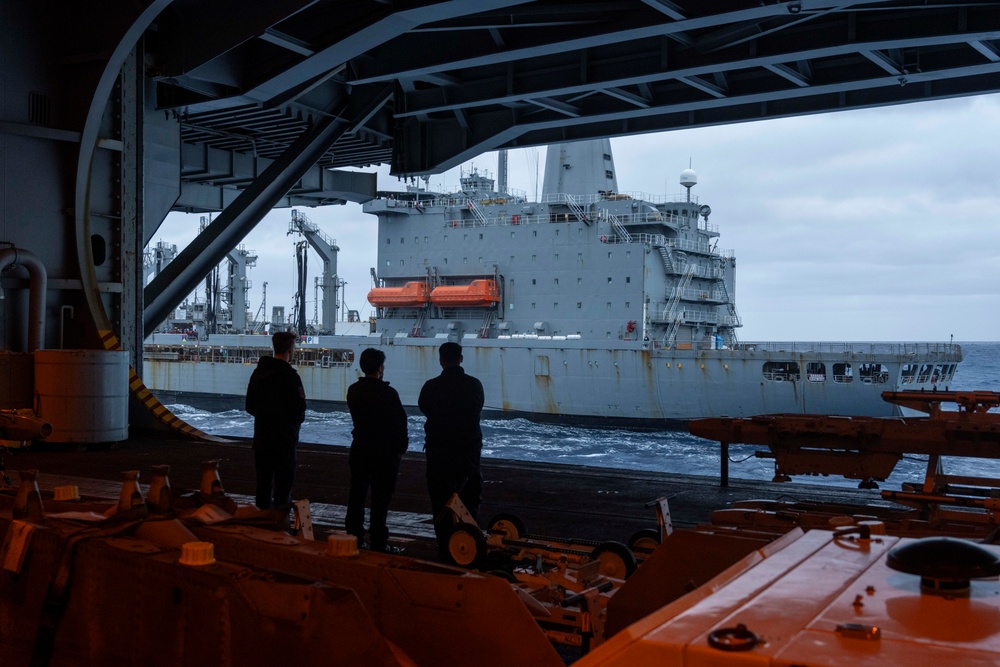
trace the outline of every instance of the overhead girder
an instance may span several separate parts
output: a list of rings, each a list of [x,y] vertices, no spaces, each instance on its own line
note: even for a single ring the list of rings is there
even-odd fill
[[[334,113],[301,136],[222,212],[209,226],[151,281],[144,291],[145,305],[143,316],[144,329],[148,334],[167,317],[171,309],[193,290],[208,271],[222,260],[230,250],[239,243],[309,169],[329,146],[348,126],[339,113]]]
[[[372,146],[366,165],[383,160],[387,144],[393,144],[392,171],[400,176],[439,172],[485,151],[574,136],[593,137],[614,128],[612,135],[730,121],[718,110],[729,107],[731,121],[775,117],[778,108],[825,111],[946,96],[952,85],[924,87],[921,95],[857,94],[880,87],[992,76],[977,65],[1000,62],[1000,8],[996,2],[945,0],[929,7],[900,0],[802,0],[761,3],[736,0],[702,3],[638,0],[632,2],[516,0],[412,2],[399,9],[378,2],[287,1],[281,7],[253,17],[233,33],[218,11],[199,29],[220,36],[221,45],[192,48],[175,38],[185,29],[182,21],[157,26],[165,49],[157,77],[160,108],[173,108],[187,124],[183,141],[272,157],[308,127],[328,100],[376,85],[385,86],[385,97],[354,122],[350,133]],[[347,154],[344,137],[319,159],[322,166],[341,166],[365,152]],[[956,86],[959,95],[996,90],[988,80]],[[194,3],[182,0],[169,13],[184,17]],[[228,138],[209,136],[213,129],[234,135]],[[802,104],[802,96],[816,96],[816,105]],[[678,113],[684,113],[691,122],[677,124]]]

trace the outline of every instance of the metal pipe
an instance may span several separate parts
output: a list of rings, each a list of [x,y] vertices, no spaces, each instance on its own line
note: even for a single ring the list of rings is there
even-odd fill
[[[74,310],[73,306],[67,305],[62,305],[60,311],[60,326],[59,345],[59,349],[65,349],[64,343],[65,323],[67,311],[70,319],[74,318]]]
[[[7,248],[0,251],[0,272],[9,266],[18,265],[23,266],[29,272],[29,293],[28,352],[32,352],[38,349],[44,349],[45,315],[45,304],[47,289],[47,274],[44,266],[37,256],[26,250],[15,248]]]

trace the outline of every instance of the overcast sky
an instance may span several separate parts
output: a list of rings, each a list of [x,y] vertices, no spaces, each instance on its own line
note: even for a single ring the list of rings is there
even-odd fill
[[[1000,117],[1000,95],[863,110],[612,139],[619,191],[660,195],[682,192],[677,177],[690,163],[700,178],[692,193],[713,209],[710,222],[720,227],[719,249],[733,249],[737,258],[737,306],[744,325],[738,333],[740,340],[907,341],[1000,341]],[[371,284],[369,269],[375,265],[377,217],[363,214],[359,204],[300,209],[339,245],[338,274],[347,281],[345,303],[366,317],[372,311],[365,298]],[[262,282],[267,282],[267,309],[280,304],[291,314],[295,284],[294,236],[287,236],[289,210],[277,210],[268,215],[244,242],[259,258],[251,273],[250,311],[260,307]],[[545,148],[512,151],[509,156],[510,186],[532,196],[541,190]],[[199,216],[172,214],[153,239],[185,245],[197,229]],[[458,190],[459,170],[430,178],[431,187]],[[313,318],[313,278],[322,267],[317,255],[311,253],[307,319]],[[388,166],[378,169],[378,189],[401,190],[405,185],[388,175]],[[465,164],[496,174],[495,152]]]

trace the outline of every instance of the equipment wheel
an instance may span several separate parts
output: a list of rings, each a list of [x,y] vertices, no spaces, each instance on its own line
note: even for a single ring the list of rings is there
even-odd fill
[[[609,577],[621,579],[626,579],[637,569],[637,561],[632,551],[624,544],[614,541],[600,543],[590,554],[590,560],[597,560],[601,562],[600,573]]]
[[[633,552],[637,552],[648,555],[658,547],[660,543],[660,531],[656,529],[648,528],[636,531],[629,539],[627,545]]]
[[[496,515],[489,521],[487,532],[501,534],[505,539],[518,540],[526,535],[526,531],[524,522],[514,514],[506,513],[501,513]]]
[[[457,565],[468,568],[476,568],[485,558],[487,547],[485,538],[481,530],[478,526],[466,523],[460,523],[455,525],[448,540],[448,553],[453,562]]]

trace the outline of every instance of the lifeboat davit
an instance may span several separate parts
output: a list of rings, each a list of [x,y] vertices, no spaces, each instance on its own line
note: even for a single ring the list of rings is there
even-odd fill
[[[367,299],[375,307],[393,308],[400,307],[422,307],[430,301],[430,291],[427,283],[422,281],[406,282],[402,287],[389,287],[373,288],[369,293]]]
[[[430,294],[430,299],[433,304],[440,307],[485,307],[492,306],[498,303],[500,299],[496,281],[483,279],[473,281],[467,285],[446,285],[435,287]]]

